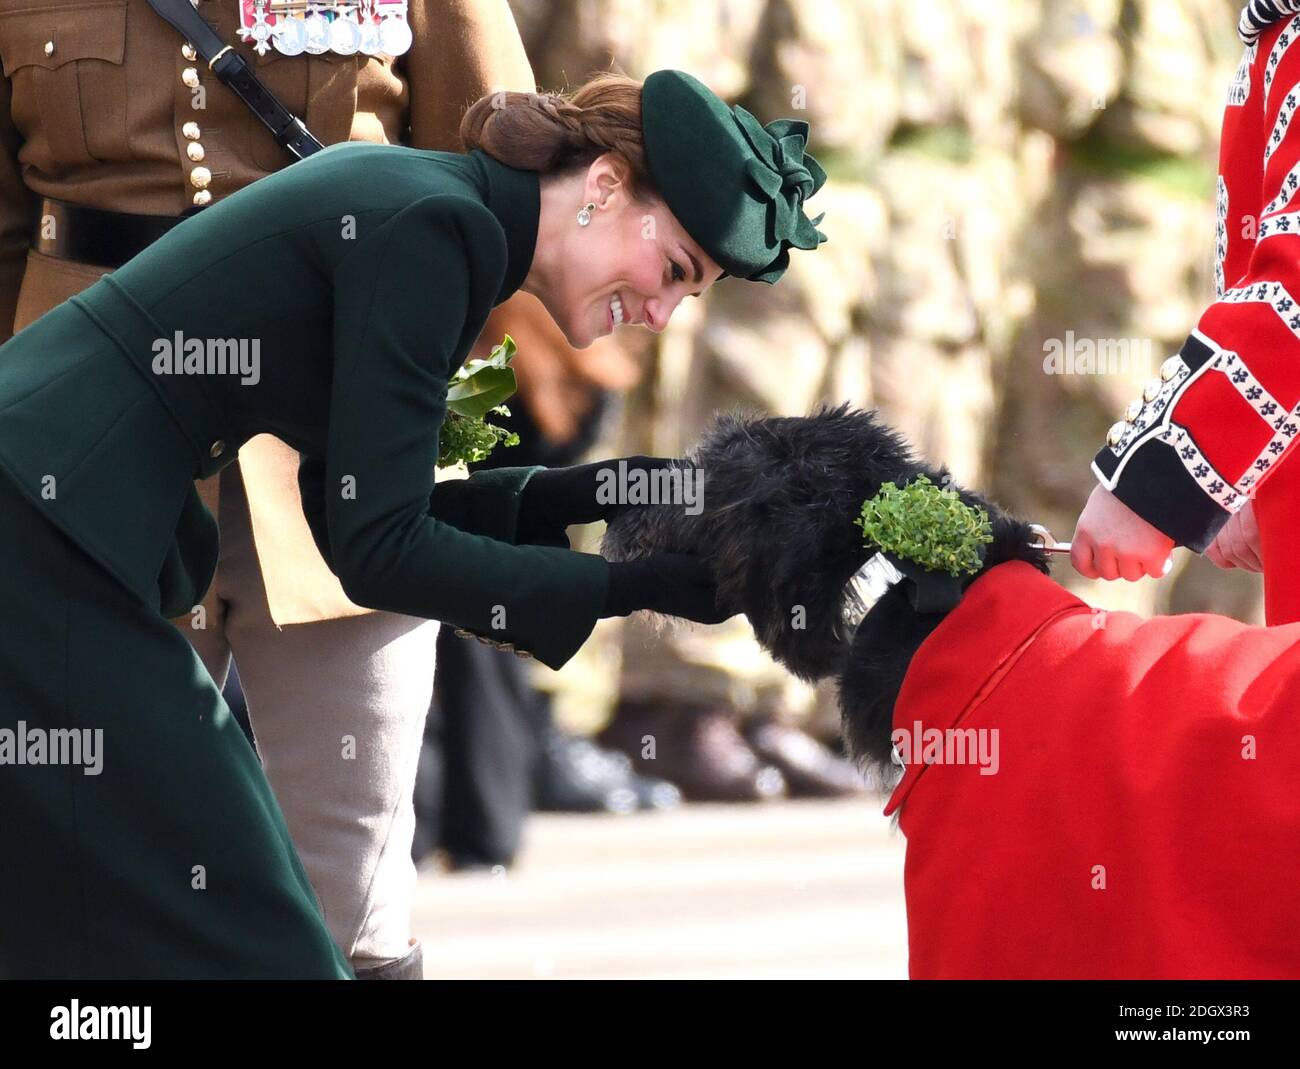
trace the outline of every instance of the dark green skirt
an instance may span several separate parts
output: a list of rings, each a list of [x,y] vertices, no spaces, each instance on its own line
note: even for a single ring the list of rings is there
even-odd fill
[[[180,633],[53,523],[37,502],[0,469],[0,855],[0,975],[41,978],[350,978],[350,969],[330,936],[273,794],[254,754],[200,660]],[[158,426],[153,400],[140,400],[132,412],[149,414],[149,425]],[[120,480],[141,479],[140,473],[121,469]]]

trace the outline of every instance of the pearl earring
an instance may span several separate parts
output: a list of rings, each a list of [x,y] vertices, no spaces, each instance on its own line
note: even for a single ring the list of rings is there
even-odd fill
[[[577,218],[578,224],[585,227],[591,222],[592,212],[596,206],[594,202],[590,202],[577,212]]]

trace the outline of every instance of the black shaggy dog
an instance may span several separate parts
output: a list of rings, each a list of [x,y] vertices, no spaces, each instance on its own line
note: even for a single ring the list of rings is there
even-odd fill
[[[903,439],[868,412],[845,406],[821,409],[808,418],[722,416],[682,463],[704,472],[703,509],[695,516],[678,505],[662,504],[620,511],[606,532],[601,552],[612,560],[639,558],[655,551],[690,552],[708,559],[718,583],[720,601],[747,617],[760,643],[780,663],[805,681],[838,678],[844,736],[853,756],[889,780],[894,705],[913,654],[944,616],[913,611],[900,585],[892,588],[869,613],[849,643],[837,635],[844,585],[875,552],[854,522],[864,502],[889,481],[901,485],[920,474],[957,491],[965,503],[984,507],[992,523],[993,541],[987,548],[984,570],[1016,558],[1047,572],[1046,553],[1032,546],[1029,527],[980,496],[954,485],[947,470],[920,463]]]
[[[1168,978],[1300,977],[1300,871],[1293,851],[1300,827],[1294,772],[1300,737],[1293,696],[1300,690],[1300,623],[1268,629],[1205,613],[1144,617],[1100,611],[1052,582],[1030,527],[923,463],[875,415],[844,406],[800,418],[722,418],[682,463],[704,470],[703,501],[625,509],[613,518],[605,540],[606,555],[626,559],[659,550],[696,553],[710,562],[724,607],[746,614],[760,642],[783,665],[806,680],[837,677],[844,733],[851,752],[893,790],[885,813],[895,812],[907,841],[904,880],[912,977]],[[853,520],[884,483],[905,484],[921,473],[988,512],[993,534],[982,568],[951,612],[925,614],[913,608],[911,579],[889,588],[846,639],[840,617],[845,585],[874,552]],[[970,751],[942,748],[962,740],[987,745],[993,762],[969,761]],[[897,739],[902,771],[891,762]]]

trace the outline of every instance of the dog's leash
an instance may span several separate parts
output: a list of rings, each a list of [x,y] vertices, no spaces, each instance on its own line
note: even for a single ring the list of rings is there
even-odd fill
[[[1072,544],[1069,542],[1059,543],[1045,526],[1037,524],[1029,524],[1032,540],[1029,545],[1049,553],[1070,553]],[[1168,575],[1172,569],[1173,561],[1171,556],[1165,562],[1162,575]]]
[[[1058,542],[1046,526],[1039,524],[1030,524],[1031,540],[1029,545],[1050,553],[1071,553],[1072,542]]]

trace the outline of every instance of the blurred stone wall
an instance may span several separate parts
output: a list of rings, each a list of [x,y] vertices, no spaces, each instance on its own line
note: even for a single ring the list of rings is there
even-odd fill
[[[625,433],[607,444],[673,454],[691,441],[714,409],[736,406],[799,415],[821,400],[874,405],[926,455],[949,465],[959,479],[1067,539],[1094,481],[1088,466],[1108,427],[1167,355],[1176,351],[1213,295],[1213,189],[1222,104],[1242,49],[1234,33],[1239,0],[511,0],[541,87],[558,90],[611,67],[640,78],[660,66],[686,69],[764,120],[795,115],[812,123],[811,148],[831,177],[809,206],[830,240],[815,253],[792,253],[792,267],[778,286],[727,282],[677,314],[665,335],[640,341],[653,373],[626,405]],[[1088,584],[1060,562],[1057,576],[1096,604],[1145,612],[1211,609],[1261,620],[1258,578],[1219,570],[1181,550],[1174,575],[1162,582]],[[1046,352],[1058,346],[1110,353],[1099,372],[1047,373]],[[598,642],[577,674],[611,661]]]

